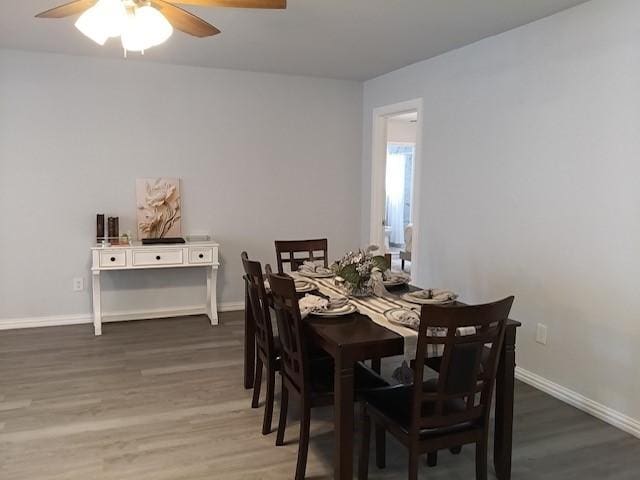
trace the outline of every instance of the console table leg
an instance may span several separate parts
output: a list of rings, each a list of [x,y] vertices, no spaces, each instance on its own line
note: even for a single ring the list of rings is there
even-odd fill
[[[207,269],[207,314],[209,318],[212,325],[217,325],[219,324],[217,308],[217,267]]]
[[[101,299],[100,271],[94,271],[92,277],[92,287],[93,309],[94,330],[95,336],[100,336],[102,333],[102,322]]]

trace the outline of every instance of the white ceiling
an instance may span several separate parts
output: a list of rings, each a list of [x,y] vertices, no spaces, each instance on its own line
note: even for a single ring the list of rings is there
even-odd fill
[[[179,64],[361,80],[365,80],[530,22],[584,2],[587,0],[289,0],[289,8],[283,11],[188,7],[190,11],[202,17],[222,30],[222,34],[208,39],[197,39],[178,32],[164,45],[148,51],[142,59],[132,54],[129,59]],[[69,0],[3,0],[0,21],[0,47],[7,48],[96,56],[123,57],[117,40],[112,40],[104,47],[99,47],[81,35],[73,26],[74,19],[53,20],[35,19],[34,14]]]

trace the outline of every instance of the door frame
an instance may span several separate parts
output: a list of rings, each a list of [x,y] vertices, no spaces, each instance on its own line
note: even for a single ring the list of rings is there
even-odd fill
[[[418,98],[410,100],[375,108],[373,112],[372,134],[371,170],[370,235],[370,243],[384,248],[384,226],[386,198],[385,187],[387,147],[387,118],[400,114],[417,111],[416,138],[412,184],[412,193],[411,216],[413,226],[412,247],[411,276],[414,282],[419,278],[419,242],[420,230],[419,226],[420,216],[420,190],[416,181],[421,178],[422,162],[422,135],[423,98]]]

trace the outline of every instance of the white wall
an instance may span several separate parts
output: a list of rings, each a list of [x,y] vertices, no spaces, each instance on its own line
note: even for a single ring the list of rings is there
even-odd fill
[[[153,176],[181,176],[185,232],[210,232],[221,244],[220,302],[243,301],[240,254],[243,249],[262,261],[274,263],[273,240],[278,239],[327,236],[334,255],[359,245],[361,136],[362,84],[353,82],[152,64],[0,50],[0,212],[0,319],[90,313],[90,294],[72,292],[72,277],[81,276],[90,281],[89,248],[95,235],[95,213],[100,212],[121,216],[121,231],[135,230],[135,178]],[[104,308],[109,312],[204,304],[204,270],[136,272],[104,274]]]
[[[640,3],[635,0],[598,0],[475,44],[366,82],[364,92],[364,127],[362,239],[368,238],[372,110],[377,107],[420,97],[424,98],[423,156],[420,227],[422,284],[456,289],[467,302],[492,301],[510,294],[517,296],[512,315],[523,322],[517,345],[518,365],[635,419],[640,419],[640,151]],[[535,344],[535,327],[539,321],[549,326],[549,345]]]

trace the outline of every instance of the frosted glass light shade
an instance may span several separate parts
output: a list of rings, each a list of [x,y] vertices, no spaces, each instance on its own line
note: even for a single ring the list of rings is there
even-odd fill
[[[96,5],[85,11],[78,19],[75,23],[76,28],[86,36],[99,45],[104,45],[108,38],[102,25],[103,20],[100,12]]]
[[[98,44],[103,45],[108,38],[120,36],[124,28],[127,16],[126,8],[121,0],[99,0],[97,4],[84,12],[78,19],[75,24],[76,28],[88,37]]]
[[[135,9],[133,13],[129,14],[126,25],[122,34],[122,44],[124,49],[128,51],[142,51],[165,42],[173,34],[173,28],[166,18],[156,9],[150,6],[143,6]]]

